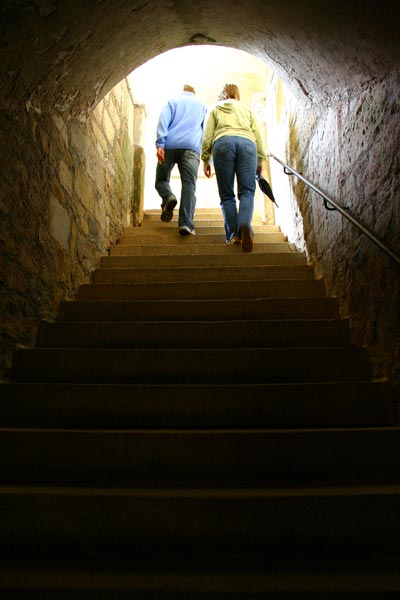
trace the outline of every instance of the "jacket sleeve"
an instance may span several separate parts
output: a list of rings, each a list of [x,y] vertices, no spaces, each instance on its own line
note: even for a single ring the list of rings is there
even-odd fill
[[[214,135],[215,129],[215,116],[213,110],[208,116],[206,122],[202,144],[202,149],[201,158],[207,166],[210,163],[212,151],[212,143]]]
[[[167,102],[162,109],[159,118],[156,135],[156,147],[160,147],[164,148],[167,135],[168,135],[168,129],[170,125],[172,117],[172,107],[170,102]]]

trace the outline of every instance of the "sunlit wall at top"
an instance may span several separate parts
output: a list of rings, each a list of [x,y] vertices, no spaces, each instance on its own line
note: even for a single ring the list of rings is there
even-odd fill
[[[143,141],[146,157],[145,195],[144,208],[159,208],[160,200],[154,188],[154,183],[156,163],[155,146],[157,121],[162,107],[169,98],[179,94],[184,84],[190,84],[196,89],[196,95],[210,107],[216,102],[219,91],[226,82],[235,82],[239,87],[242,101],[251,106],[254,94],[264,93],[269,70],[265,63],[245,52],[218,46],[190,46],[166,52],[149,61],[131,73],[129,80],[135,102],[145,105],[147,117],[144,130]],[[208,181],[204,176],[200,165],[197,189],[197,207],[207,206],[220,207],[215,177]],[[174,169],[172,181],[172,189],[179,196],[180,184],[178,172]]]

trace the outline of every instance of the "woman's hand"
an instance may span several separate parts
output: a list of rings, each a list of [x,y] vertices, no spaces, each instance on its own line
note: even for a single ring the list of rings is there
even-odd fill
[[[204,168],[203,166],[205,176],[208,178],[211,178],[211,166],[209,164],[205,164],[204,162]]]

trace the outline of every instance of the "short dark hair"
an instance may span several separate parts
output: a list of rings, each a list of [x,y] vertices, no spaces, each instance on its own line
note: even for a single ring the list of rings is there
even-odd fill
[[[233,83],[226,83],[223,87],[219,94],[218,99],[220,100],[233,99],[240,100],[240,94],[239,89],[237,85]]]
[[[190,85],[186,84],[183,87],[183,91],[190,92],[194,94],[196,93],[194,88]]]

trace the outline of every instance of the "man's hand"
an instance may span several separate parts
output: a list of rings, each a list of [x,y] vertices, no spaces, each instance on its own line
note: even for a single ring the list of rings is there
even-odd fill
[[[258,166],[257,167],[257,174],[260,175],[261,175],[262,171],[262,166],[260,165]]]
[[[211,178],[211,166],[208,164],[204,164],[203,171],[204,169],[204,173],[207,178]]]
[[[164,148],[160,147],[157,147],[157,153],[156,151],[157,158],[159,163],[163,163],[165,158]]]

